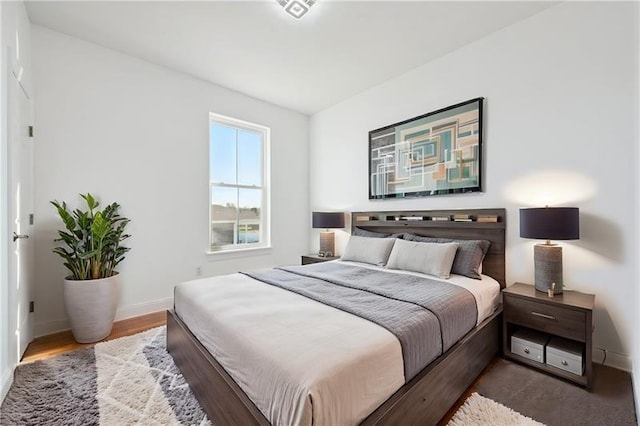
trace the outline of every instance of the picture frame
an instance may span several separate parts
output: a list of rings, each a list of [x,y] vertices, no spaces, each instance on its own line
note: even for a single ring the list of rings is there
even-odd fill
[[[483,97],[479,97],[371,131],[369,133],[369,200],[428,196],[482,191]]]

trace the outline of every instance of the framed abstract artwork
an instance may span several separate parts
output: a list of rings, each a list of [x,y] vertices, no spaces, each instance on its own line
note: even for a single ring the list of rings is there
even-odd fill
[[[477,98],[369,132],[369,199],[384,199],[475,192],[482,190],[481,181],[482,170],[483,98]]]

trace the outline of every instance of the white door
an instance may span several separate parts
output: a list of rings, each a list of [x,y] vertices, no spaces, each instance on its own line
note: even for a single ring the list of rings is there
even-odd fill
[[[22,72],[20,67],[13,67],[7,71],[8,103],[8,155],[9,195],[8,200],[9,224],[8,228],[12,241],[9,245],[9,289],[8,293],[9,309],[9,328],[10,349],[16,351],[17,359],[21,358],[28,345],[33,339],[33,313],[31,313],[30,304],[33,300],[34,274],[34,251],[32,238],[34,202],[34,160],[34,152],[32,132],[32,102],[19,80]]]

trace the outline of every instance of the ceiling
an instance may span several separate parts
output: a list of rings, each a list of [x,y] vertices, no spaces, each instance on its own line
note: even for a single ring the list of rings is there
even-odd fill
[[[196,77],[305,114],[312,114],[441,56],[471,42],[534,14],[554,4],[545,2],[500,1],[492,2],[376,1],[372,2],[319,0],[301,20],[292,19],[274,0],[263,1],[155,2],[46,1],[42,2],[27,1],[27,9],[32,22]]]

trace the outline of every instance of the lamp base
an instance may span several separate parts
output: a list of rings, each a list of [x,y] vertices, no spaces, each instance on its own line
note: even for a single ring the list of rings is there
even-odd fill
[[[549,289],[553,288],[553,294],[561,294],[563,291],[562,249],[559,245],[546,244],[535,244],[534,249],[535,287],[539,291],[547,293]],[[554,282],[556,287],[553,287]]]
[[[330,257],[334,256],[335,252],[334,250],[335,246],[335,236],[334,232],[330,231],[320,231],[320,244],[319,255],[325,257]]]

